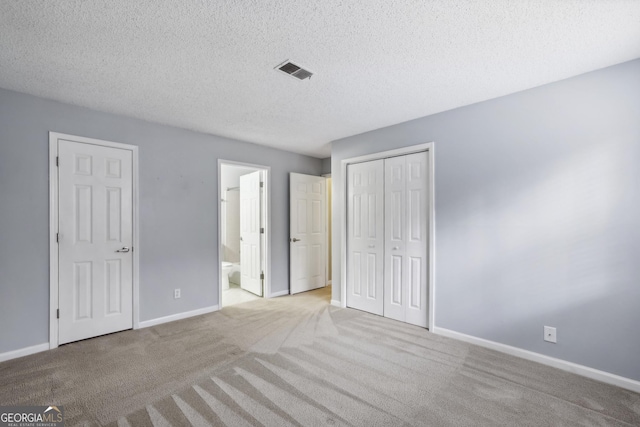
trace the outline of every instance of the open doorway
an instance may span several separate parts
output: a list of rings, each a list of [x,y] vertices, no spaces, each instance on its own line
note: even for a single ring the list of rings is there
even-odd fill
[[[269,167],[219,160],[219,217],[219,254],[218,258],[219,276],[219,300],[221,308],[227,306],[270,296],[268,252],[269,215],[268,204],[269,198],[268,179]]]

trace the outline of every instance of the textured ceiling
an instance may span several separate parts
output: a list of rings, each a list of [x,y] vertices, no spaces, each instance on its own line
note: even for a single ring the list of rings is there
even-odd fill
[[[320,157],[330,156],[330,141],[434,113],[500,96],[640,57],[640,1],[604,0],[439,0],[324,0],[318,3],[289,0],[244,1],[124,0],[97,1],[79,0],[0,0],[0,87],[96,109],[238,139]],[[288,59],[314,72],[312,79],[300,81],[273,69]]]

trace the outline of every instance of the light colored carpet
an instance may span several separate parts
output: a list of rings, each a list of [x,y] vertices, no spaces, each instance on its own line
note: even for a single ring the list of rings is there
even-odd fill
[[[426,330],[354,310],[329,307],[329,288],[270,300],[261,299],[225,308],[219,312],[136,331],[128,331],[63,346],[59,349],[0,363],[0,405],[53,404],[64,405],[67,425],[159,426],[208,425],[247,426],[304,426],[335,425],[376,426],[426,425],[431,426],[565,426],[640,425],[640,398],[638,394],[538,364],[432,334]]]

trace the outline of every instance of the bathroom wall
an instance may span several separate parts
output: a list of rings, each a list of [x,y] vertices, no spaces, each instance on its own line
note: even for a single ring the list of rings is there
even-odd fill
[[[236,263],[240,261],[240,194],[239,190],[233,190],[223,189],[222,222],[222,260],[228,262]]]
[[[238,189],[240,182],[240,176],[253,172],[256,169],[243,167],[226,165],[222,165],[221,170],[221,195],[223,200],[221,216],[222,222],[221,230],[222,252],[222,260],[228,262],[236,263],[240,261],[240,193]]]

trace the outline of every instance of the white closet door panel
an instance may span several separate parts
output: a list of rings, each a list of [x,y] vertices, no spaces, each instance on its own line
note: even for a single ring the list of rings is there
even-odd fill
[[[383,314],[384,279],[383,275],[384,241],[384,221],[380,214],[384,208],[384,164],[382,159],[348,166],[347,171],[348,202],[347,207],[348,222],[347,251],[347,306],[380,315]]]
[[[427,279],[426,270],[428,243],[426,232],[427,198],[428,186],[426,180],[427,152],[413,154],[385,159],[385,281],[384,316],[425,327],[427,323]]]
[[[405,322],[426,328],[428,316],[428,245],[429,239],[427,226],[429,207],[428,202],[429,196],[428,152],[422,152],[406,156],[406,191],[408,204],[406,210],[406,225],[407,223],[405,250],[406,291]]]
[[[385,176],[384,192],[385,196],[385,208],[384,212],[385,224],[385,238],[384,243],[385,251],[384,274],[384,316],[401,321],[405,321],[406,291],[406,256],[405,251],[406,227],[406,161],[405,156],[384,159]]]

